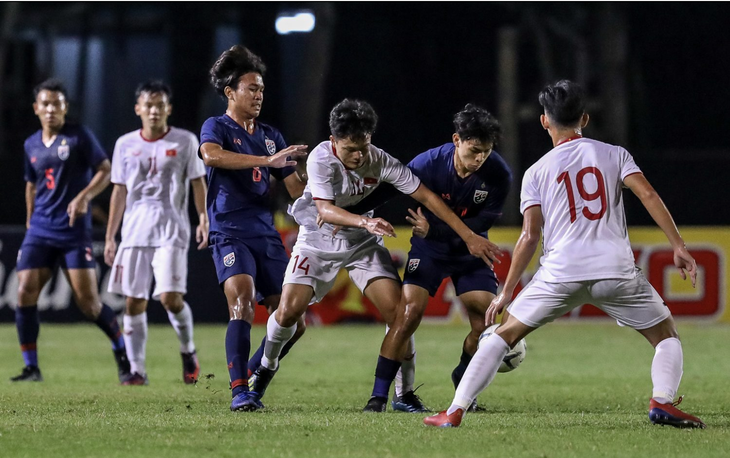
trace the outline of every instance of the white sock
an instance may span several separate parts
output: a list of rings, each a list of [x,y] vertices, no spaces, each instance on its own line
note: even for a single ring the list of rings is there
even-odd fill
[[[267,322],[267,335],[264,350],[264,354],[261,360],[261,365],[267,369],[274,370],[278,369],[278,359],[281,351],[285,344],[292,338],[296,331],[297,327],[296,323],[290,327],[283,327],[279,325],[275,318],[275,313],[271,313]]]
[[[405,393],[414,389],[415,379],[416,362],[415,337],[412,335],[408,343],[406,351],[406,355],[396,375],[395,382],[395,394],[398,398]]]
[[[653,399],[660,403],[671,403],[676,395],[681,379],[683,372],[683,354],[681,342],[676,338],[667,338],[659,343],[655,348],[655,354],[651,368],[651,376],[653,387]]]
[[[193,318],[191,309],[187,302],[185,302],[182,310],[176,314],[169,311],[167,312],[170,322],[174,328],[180,342],[180,349],[181,353],[191,353],[196,350],[193,340]]]
[[[509,351],[509,346],[498,334],[494,333],[482,342],[472,359],[456,391],[454,399],[447,412],[450,415],[458,409],[466,410],[477,396],[489,385],[494,378],[503,359]]]
[[[123,333],[127,354],[131,367],[131,372],[142,375],[146,374],[145,360],[146,356],[146,345],[148,330],[146,311],[140,314],[132,316],[125,314],[123,320],[124,331]]]

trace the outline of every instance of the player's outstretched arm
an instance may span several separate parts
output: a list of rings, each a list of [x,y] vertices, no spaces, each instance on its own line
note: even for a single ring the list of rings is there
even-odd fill
[[[509,271],[501,292],[492,301],[486,313],[485,319],[487,326],[491,326],[496,320],[497,315],[510,303],[514,294],[514,291],[534,254],[539,244],[543,219],[541,208],[538,204],[526,209],[524,213],[523,225],[521,233],[514,250],[512,261]]]
[[[36,187],[35,183],[30,182],[26,182],[25,196],[27,216],[26,217],[26,229],[30,228],[30,221],[32,214],[34,210],[34,205],[36,193]]]
[[[206,209],[206,201],[207,185],[204,177],[199,177],[191,181],[194,203],[198,215],[199,221],[198,225],[196,228],[196,240],[198,244],[198,250],[202,250],[208,246],[209,221]]]
[[[637,173],[628,176],[624,179],[624,183],[640,200],[651,216],[667,237],[674,251],[674,262],[684,280],[685,279],[688,272],[693,286],[695,288],[697,271],[696,262],[689,253],[672,217],[662,200],[658,194],[642,173]]]
[[[96,172],[89,183],[69,204],[67,208],[67,213],[69,216],[69,226],[73,227],[76,219],[84,215],[88,212],[91,200],[104,190],[110,184],[111,166],[109,159],[104,159],[97,167]]]
[[[336,206],[333,201],[325,200],[315,200],[318,212],[323,222],[332,224],[338,226],[343,226],[364,228],[369,232],[375,235],[395,237],[396,235],[392,225],[382,218],[371,218],[351,213],[346,210]]]
[[[110,200],[109,217],[107,224],[105,239],[104,260],[107,265],[112,266],[114,261],[117,249],[116,235],[120,227],[126,205],[127,189],[125,185],[118,184],[114,184]]]
[[[201,156],[206,166],[225,169],[236,170],[258,167],[264,167],[281,168],[289,166],[296,166],[296,158],[307,156],[307,145],[292,145],[271,156],[266,157],[247,154],[240,154],[223,149],[219,144],[207,142],[200,146]]]
[[[500,251],[498,247],[488,240],[476,234],[464,224],[443,201],[425,186],[422,183],[411,196],[429,209],[432,213],[451,227],[466,244],[471,254],[481,258],[488,266],[492,267],[492,262],[499,256]]]

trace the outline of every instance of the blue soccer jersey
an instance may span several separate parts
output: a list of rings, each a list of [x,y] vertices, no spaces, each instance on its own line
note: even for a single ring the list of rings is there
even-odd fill
[[[210,231],[230,235],[244,239],[268,235],[280,237],[275,228],[269,202],[270,180],[271,174],[280,181],[296,171],[293,167],[277,168],[259,167],[237,170],[207,167],[208,185],[207,206],[210,223]],[[208,143],[218,144],[227,151],[258,156],[269,156],[287,147],[279,130],[257,121],[255,130],[252,135],[227,115],[207,119],[201,130],[201,144]]]
[[[454,157],[455,147],[452,142],[419,154],[407,165],[421,180],[423,184],[436,194],[476,233],[486,238],[488,230],[501,214],[503,205],[507,196],[512,179],[512,174],[507,164],[498,153],[493,151],[479,170],[465,178],[459,177],[454,166]],[[426,238],[412,237],[411,242],[413,248],[437,258],[450,258],[469,255],[467,246],[452,229],[424,207],[423,211],[429,223],[430,228]]]
[[[76,219],[74,227],[70,227],[67,209],[70,202],[89,184],[99,165],[108,158],[95,137],[88,129],[82,126],[65,124],[52,144],[48,147],[43,143],[41,129],[25,140],[25,180],[36,185],[36,195],[27,236],[51,239],[57,242],[77,242],[91,237],[91,213],[89,212],[82,218]]]

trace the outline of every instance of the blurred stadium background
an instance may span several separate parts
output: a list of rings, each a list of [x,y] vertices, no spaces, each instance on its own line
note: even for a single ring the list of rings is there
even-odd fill
[[[504,127],[504,137],[497,149],[514,169],[516,181],[502,219],[490,237],[509,251],[517,239],[519,184],[523,171],[551,147],[537,120],[540,111],[535,95],[548,82],[567,77],[583,84],[591,94],[588,136],[626,146],[668,205],[700,265],[699,289],[690,291],[675,275],[659,230],[638,228],[631,231],[638,262],[678,316],[728,321],[727,293],[730,238],[726,171],[730,162],[730,142],[726,125],[730,116],[728,3],[356,3],[158,3],[0,3],[0,179],[4,190],[0,214],[0,321],[11,322],[16,298],[15,259],[24,231],[23,140],[40,127],[31,109],[33,85],[56,75],[67,83],[71,102],[70,119],[84,123],[94,131],[110,155],[117,137],[140,126],[133,110],[135,86],[144,79],[160,78],[172,85],[174,111],[170,123],[197,133],[205,118],[222,113],[225,107],[208,84],[207,71],[221,51],[239,42],[261,55],[268,66],[266,98],[261,119],[280,128],[290,143],[304,142],[312,147],[328,137],[327,114],[331,106],[346,96],[371,101],[381,119],[373,142],[405,162],[424,150],[451,140],[451,116],[468,102],[475,102],[494,112]],[[227,313],[208,252],[192,250],[188,298],[198,321],[225,322]],[[376,314],[344,277],[327,300],[309,313],[312,322],[374,321]],[[71,305],[71,294],[62,277],[57,276],[40,299],[43,321],[78,321],[82,315]],[[431,321],[460,321],[459,305],[454,303],[449,284],[444,285],[428,311]],[[110,190],[95,201],[101,291],[106,291],[106,268],[101,261],[103,233]],[[636,199],[625,199],[630,226],[651,226],[651,219]],[[406,199],[381,209],[381,215],[395,224],[403,224]],[[286,200],[280,195],[275,202],[284,239],[292,243],[293,228],[283,215]],[[396,260],[404,260],[409,246],[406,227],[390,245]],[[168,321],[161,307],[150,307],[150,321]],[[105,294],[102,299],[120,311],[122,299]],[[591,318],[596,312],[586,306],[575,314]],[[500,265],[502,279],[509,263]]]

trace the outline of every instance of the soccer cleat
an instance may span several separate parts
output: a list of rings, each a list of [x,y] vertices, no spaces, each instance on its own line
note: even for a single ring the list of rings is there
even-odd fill
[[[124,382],[132,376],[131,371],[131,367],[126,352],[125,348],[118,350],[114,350],[114,356],[118,369],[118,377],[121,384],[125,384]]]
[[[196,355],[196,351],[189,353],[181,353],[183,368],[183,379],[186,384],[193,384],[197,383],[199,376],[200,370],[200,366]]]
[[[704,429],[706,426],[699,418],[688,414],[676,408],[682,401],[683,397],[682,395],[676,402],[663,404],[659,403],[653,399],[650,400],[649,420],[654,424],[668,425],[680,428],[699,428]]]
[[[264,409],[264,405],[260,400],[260,396],[258,393],[250,391],[244,391],[233,397],[230,408],[231,411],[254,411]]]
[[[426,417],[423,421],[425,425],[439,427],[443,428],[452,427],[457,427],[461,424],[462,418],[464,412],[462,409],[458,409],[450,415],[448,415],[446,410],[443,411],[435,415]]]
[[[42,382],[43,378],[38,366],[25,366],[22,371],[19,375],[11,378],[10,381],[15,382]]]
[[[467,410],[467,412],[473,413],[486,411],[487,409],[483,407],[478,405],[476,398],[471,404]]]
[[[144,375],[135,372],[129,375],[121,384],[125,386],[144,386],[149,384],[149,382],[146,374]]]
[[[264,396],[265,392],[274,376],[277,371],[275,370],[271,370],[262,366],[259,366],[248,379],[249,390],[258,394],[259,399]]]
[[[373,396],[369,400],[366,405],[363,409],[363,412],[385,412],[387,404],[387,398]]]
[[[415,390],[411,390],[399,397],[395,396],[391,402],[391,405],[394,411],[398,411],[410,413],[423,413],[432,412],[423,403],[419,396],[415,394]]]

